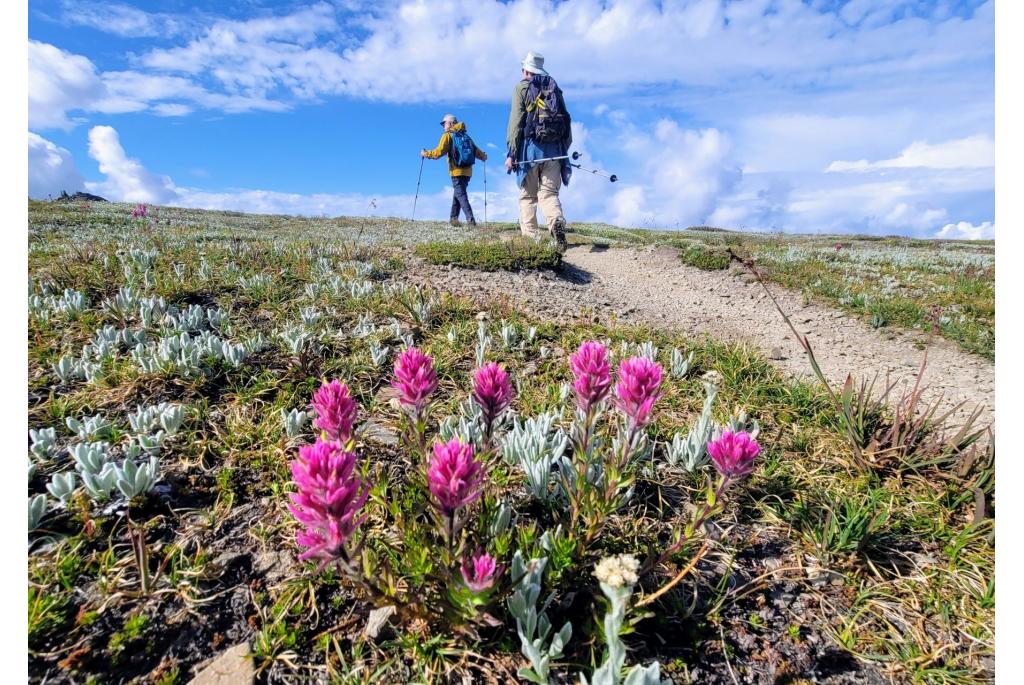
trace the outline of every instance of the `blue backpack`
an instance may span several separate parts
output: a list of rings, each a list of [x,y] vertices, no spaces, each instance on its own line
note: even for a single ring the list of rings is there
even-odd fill
[[[456,167],[465,167],[472,166],[475,162],[476,157],[475,152],[475,144],[467,133],[463,130],[459,131],[451,131],[451,151],[454,163]]]

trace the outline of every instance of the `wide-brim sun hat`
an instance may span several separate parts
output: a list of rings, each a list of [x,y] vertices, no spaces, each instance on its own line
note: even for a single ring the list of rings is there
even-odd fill
[[[530,51],[521,63],[523,69],[530,73],[547,75],[544,65],[545,58],[541,54]]]
[[[440,123],[443,125],[445,122],[449,121],[454,124],[455,123],[459,123],[457,119],[454,115],[450,114],[445,114]]]

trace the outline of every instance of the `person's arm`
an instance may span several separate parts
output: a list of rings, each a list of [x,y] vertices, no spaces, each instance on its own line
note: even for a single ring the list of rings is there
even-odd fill
[[[450,134],[446,131],[440,139],[438,146],[433,150],[428,150],[424,149],[421,154],[424,157],[432,159],[437,159],[447,153],[450,142]]]
[[[476,158],[486,162],[487,159],[487,154],[483,150],[477,147],[474,142],[474,146],[475,154]]]
[[[526,112],[522,85],[525,81],[521,81],[514,89],[512,97],[510,115],[507,130],[507,157],[514,160],[517,152],[522,141],[523,129]]]

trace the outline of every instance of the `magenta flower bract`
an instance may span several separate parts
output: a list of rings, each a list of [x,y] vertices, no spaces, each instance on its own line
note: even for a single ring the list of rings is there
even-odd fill
[[[605,398],[609,391],[611,383],[610,369],[605,346],[595,341],[584,341],[570,359],[570,366],[575,379],[573,386],[579,408],[585,412]]]
[[[418,415],[428,403],[430,396],[438,386],[437,378],[431,357],[414,347],[410,347],[399,355],[394,364],[394,373],[396,378],[392,385],[398,392],[400,403],[412,407]]]
[[[734,479],[748,475],[754,469],[754,461],[760,451],[758,443],[745,432],[734,433],[726,429],[719,439],[708,442],[707,449],[716,468],[725,478]]]
[[[463,444],[457,436],[447,443],[436,443],[433,448],[433,455],[428,472],[428,484],[438,510],[447,517],[453,516],[456,510],[470,504],[481,496],[484,477],[482,464],[474,459],[473,449],[472,445]]]
[[[615,390],[617,395],[617,406],[627,417],[633,429],[643,427],[649,420],[654,403],[660,398],[659,390],[662,379],[662,369],[660,365],[645,357],[635,356],[621,362],[617,371],[617,382]]]
[[[147,216],[147,209],[145,204],[139,204],[131,210],[131,216],[134,218],[143,218]]]
[[[299,556],[300,560],[319,559],[321,568],[334,561],[347,560],[344,546],[366,517],[358,515],[368,496],[369,490],[355,472],[356,457],[354,453],[344,451],[339,443],[318,441],[314,444],[301,447],[298,458],[290,463],[297,492],[291,494],[290,512],[306,527],[296,535],[297,544],[308,549]]]
[[[345,443],[351,438],[353,426],[356,418],[358,406],[351,394],[347,385],[337,380],[333,380],[329,383],[324,383],[315,393],[312,400],[312,406],[319,416],[314,422],[315,427],[325,432],[330,439]]]
[[[474,374],[474,386],[472,395],[475,402],[481,408],[486,425],[491,426],[494,420],[509,407],[513,396],[513,392],[509,376],[497,363],[491,362],[476,370]]]
[[[497,566],[495,559],[485,552],[478,552],[475,556],[464,561],[460,570],[463,579],[467,587],[474,593],[479,593],[489,589],[493,586],[502,569]]]

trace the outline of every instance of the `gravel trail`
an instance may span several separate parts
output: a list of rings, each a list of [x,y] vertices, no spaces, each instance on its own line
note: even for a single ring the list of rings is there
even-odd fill
[[[760,285],[748,277],[727,271],[707,272],[682,264],[674,247],[597,249],[590,246],[573,246],[565,254],[562,272],[490,273],[426,264],[416,259],[410,273],[412,280],[443,290],[471,296],[478,301],[506,300],[542,318],[565,320],[595,319],[603,323],[643,324],[680,331],[693,338],[705,333],[718,340],[751,343],[788,375],[807,378],[813,375],[802,349]],[[922,359],[925,334],[893,328],[872,329],[868,324],[831,307],[805,303],[802,295],[772,284],[771,290],[800,332],[808,336],[823,371],[833,384],[842,384],[848,373],[869,378],[878,373],[911,382]],[[962,416],[978,404],[984,406],[983,423],[993,421],[994,393],[994,363],[961,350],[954,343],[935,337],[928,353],[928,366],[925,375],[926,399],[942,395],[945,407],[967,402],[957,413]]]

